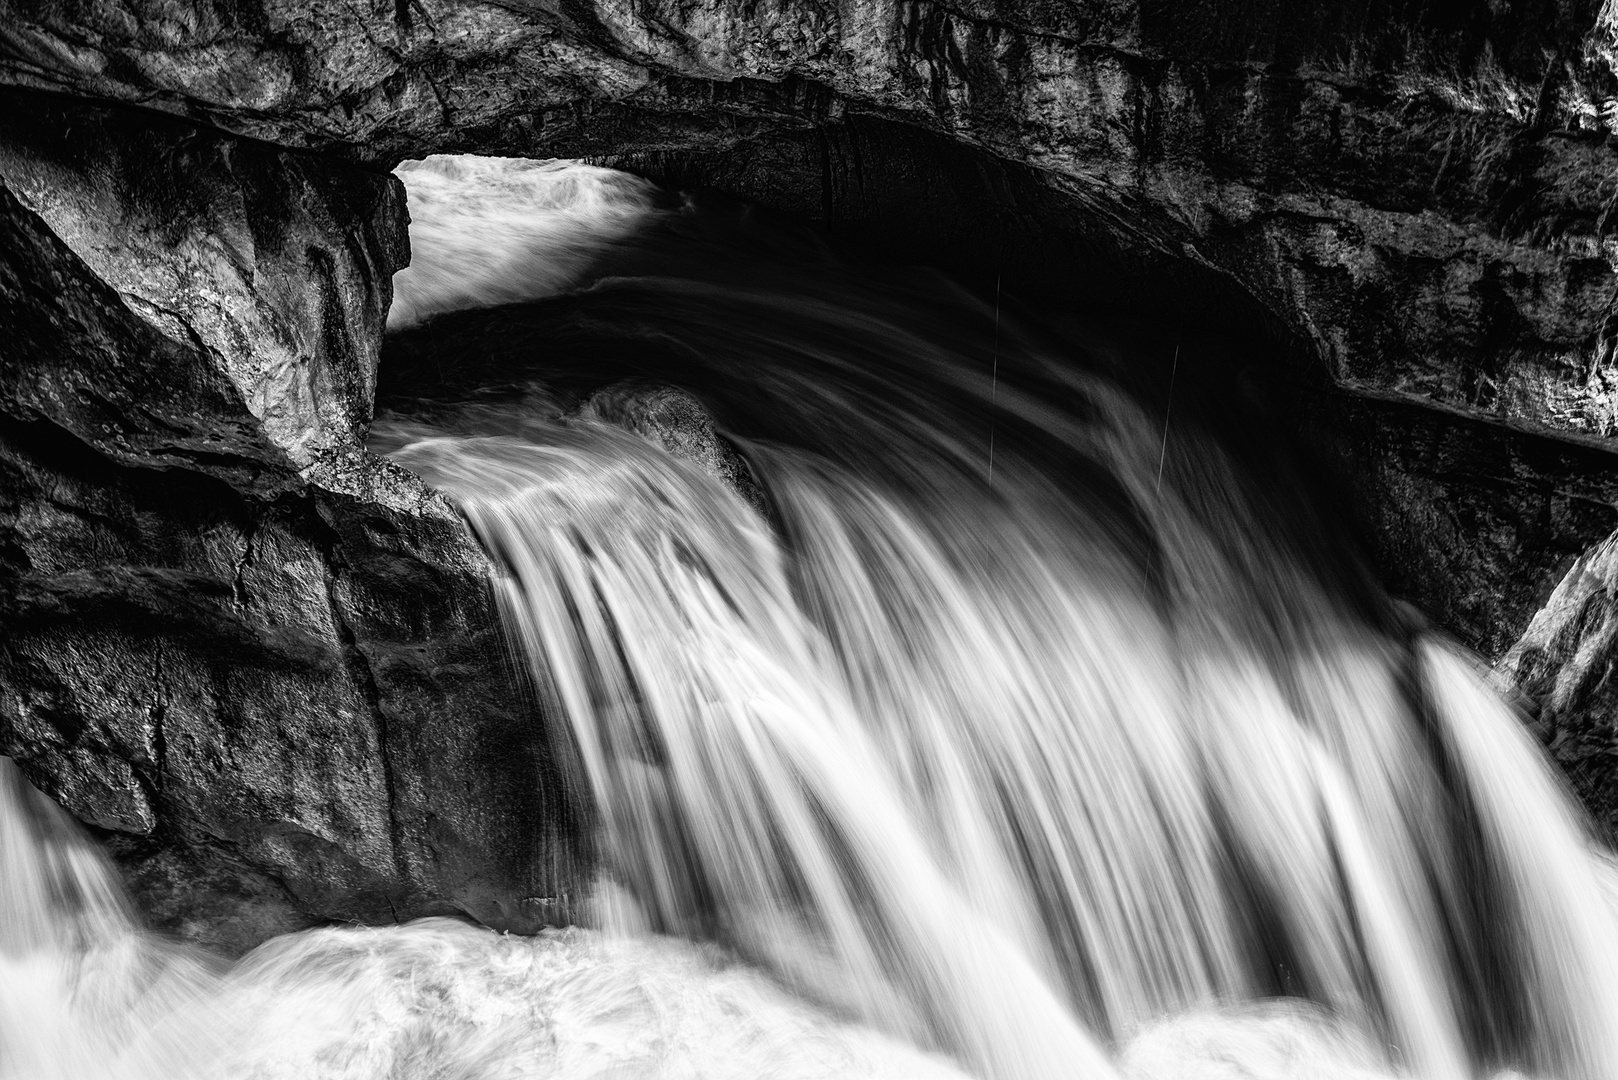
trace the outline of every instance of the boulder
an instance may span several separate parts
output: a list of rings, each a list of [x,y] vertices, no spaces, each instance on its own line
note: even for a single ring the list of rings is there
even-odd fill
[[[1613,718],[1618,715],[1618,682],[1613,678],[1618,656],[1618,537],[1618,533],[1591,548],[1575,561],[1519,639],[1503,654],[1494,671],[1502,688],[1520,695],[1531,725],[1598,822],[1608,843],[1618,841],[1618,737]]]
[[[6,313],[0,417],[0,746],[47,792],[105,838],[156,923],[232,951],[285,929],[327,919],[385,920],[456,911],[520,931],[563,920],[577,871],[576,817],[531,699],[506,654],[483,555],[456,513],[413,476],[363,451],[391,275],[405,257],[399,185],[381,174],[142,113],[13,94],[0,117],[0,301]]]

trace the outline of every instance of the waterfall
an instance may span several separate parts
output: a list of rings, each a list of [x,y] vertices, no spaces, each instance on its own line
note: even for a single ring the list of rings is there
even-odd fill
[[[1463,652],[1380,597],[1289,447],[1215,405],[1177,404],[1172,432],[1127,354],[988,304],[940,276],[861,270],[788,229],[677,199],[606,169],[440,159],[404,170],[425,263],[400,281],[400,328],[446,310],[524,303],[433,323],[395,343],[392,397],[372,443],[452,498],[491,556],[505,620],[553,742],[587,783],[603,866],[597,925],[514,939],[442,918],[389,929],[327,928],[275,939],[232,966],[141,933],[99,855],[0,758],[0,1079],[73,1076],[297,1078],[653,1076],[1024,1080],[1213,1077],[1605,1080],[1618,1074],[1618,880],[1543,755]]]
[[[621,1074],[656,1080],[754,1080],[763,1074],[791,1080],[966,1080],[947,1060],[807,1008],[757,973],[715,950],[671,939],[617,938],[575,928],[524,938],[501,935],[450,919],[424,919],[402,927],[316,929],[273,939],[233,965],[138,931],[109,867],[61,811],[32,789],[9,760],[0,757],[0,1080],[569,1080]]]
[[[1461,655],[1428,635],[1397,642],[1330,610],[1329,597],[1278,653],[1261,650],[1242,627],[1234,570],[1184,509],[1154,498],[1163,561],[1188,575],[1168,609],[1117,556],[1067,538],[1075,508],[962,485],[897,494],[801,451],[752,444],[747,451],[779,519],[773,526],[711,473],[605,424],[583,421],[528,429],[526,438],[403,433],[394,457],[451,493],[501,567],[504,608],[550,712],[578,753],[599,807],[610,867],[658,932],[723,943],[813,1001],[962,1060],[979,1077],[1112,1076],[1105,1048],[1167,1016],[1283,996],[1305,999],[1387,1048],[1381,1066],[1427,1077],[1466,1077],[1509,1066],[1552,1077],[1611,1076],[1614,932],[1578,823],[1535,749]],[[1147,430],[1126,414],[1119,430]]]

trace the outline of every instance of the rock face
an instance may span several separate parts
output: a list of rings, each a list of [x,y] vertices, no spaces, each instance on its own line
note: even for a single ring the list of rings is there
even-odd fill
[[[1302,425],[1335,449],[1365,522],[1371,553],[1389,590],[1423,610],[1436,624],[1491,658],[1500,657],[1513,643],[1574,561],[1618,528],[1618,480],[1608,448],[1579,441],[1539,437],[1461,413],[1435,410],[1407,401],[1325,391],[1302,405]]]
[[[93,109],[42,95],[11,92],[0,97],[0,179],[139,319],[178,346],[199,352],[240,402],[237,416],[254,438],[266,439],[296,468],[348,448],[368,417],[392,270],[407,260],[401,185],[388,177],[333,170],[318,158],[236,139],[161,117],[142,118],[139,138],[130,138],[128,110]],[[209,430],[219,409],[206,409],[196,423]]]
[[[20,6],[5,23],[3,77],[17,83],[149,104],[273,140],[384,163],[433,150],[469,149],[537,156],[725,152],[805,137],[818,148],[827,200],[847,172],[861,185],[857,130],[868,117],[900,120],[1039,168],[1051,186],[1086,206],[1090,233],[1163,250],[1234,276],[1322,355],[1340,382],[1603,435],[1618,428],[1611,334],[1603,329],[1614,299],[1613,250],[1605,232],[1614,166],[1598,106],[1617,91],[1618,23],[1592,0],[1398,5],[1379,0],[1310,0],[1281,9],[1253,0],[1092,0],[1067,5],[986,0],[949,4],[882,1],[792,3],[493,4],[432,0],[386,5],[126,1],[93,6],[58,1]]]
[[[155,910],[230,945],[312,918],[387,918],[455,907],[516,928],[553,916],[574,876],[576,817],[519,686],[505,674],[481,556],[444,503],[362,452],[391,273],[405,258],[401,191],[383,171],[403,157],[458,149],[538,157],[588,155],[679,186],[711,186],[807,217],[851,244],[948,266],[1053,307],[1130,307],[1189,337],[1221,337],[1253,351],[1255,376],[1291,384],[1300,417],[1345,459],[1389,586],[1487,654],[1540,703],[1539,724],[1595,809],[1611,809],[1602,668],[1611,646],[1599,602],[1568,599],[1606,574],[1600,551],[1534,616],[1583,553],[1618,527],[1611,441],[1618,431],[1618,246],[1611,235],[1618,17],[1594,0],[1392,3],[1388,0],[957,0],[530,2],[271,0],[0,1],[0,257],[0,563],[7,637],[0,649],[0,745],[79,816],[103,829]],[[557,836],[517,834],[523,819],[554,822]],[[661,430],[657,403],[625,422]]]
[[[258,137],[379,165],[434,151],[469,150],[540,157],[594,155],[679,184],[708,184],[807,214],[843,236],[901,240],[907,253],[1001,271],[1008,290],[1150,309],[1199,333],[1264,331],[1293,354],[1294,375],[1325,381],[1374,412],[1407,401],[1559,435],[1617,433],[1618,251],[1610,237],[1611,178],[1618,170],[1603,103],[1618,94],[1618,20],[1597,0],[1395,3],[1385,0],[1308,0],[1280,7],[1257,0],[1084,0],[1080,2],[853,0],[795,3],[484,3],[444,0],[375,4],[125,0],[17,2],[0,25],[0,81],[146,105]],[[1371,518],[1422,515],[1411,484],[1399,483]],[[1500,603],[1458,622],[1481,618],[1517,633],[1532,609]],[[1551,546],[1581,549],[1600,537],[1574,531]],[[1435,613],[1449,623],[1458,598]]]
[[[1614,660],[1618,653],[1618,536],[1601,543],[1576,561],[1522,636],[1502,657],[1496,669],[1504,684],[1522,691],[1535,730],[1561,765],[1573,785],[1605,829],[1609,841],[1618,838],[1618,792],[1614,791],[1613,776],[1618,767],[1618,741],[1614,737],[1612,718],[1618,710],[1618,685],[1614,679]]]
[[[0,613],[0,747],[78,818],[103,831],[155,921],[231,950],[316,919],[381,920],[460,910],[496,926],[529,930],[562,917],[573,873],[572,810],[522,687],[499,663],[504,651],[482,555],[456,514],[412,476],[362,452],[391,274],[405,258],[400,190],[391,177],[137,113],[13,96],[0,111],[0,289],[8,333],[0,352]]]

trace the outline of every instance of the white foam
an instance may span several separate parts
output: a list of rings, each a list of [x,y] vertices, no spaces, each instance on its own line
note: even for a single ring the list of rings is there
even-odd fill
[[[394,297],[387,321],[388,330],[403,330],[444,312],[493,306],[559,295],[578,284],[597,256],[641,227],[655,214],[656,188],[647,181],[619,172],[568,160],[535,160],[464,155],[437,155],[400,164],[394,172],[405,185],[410,216],[411,264],[393,276]]]

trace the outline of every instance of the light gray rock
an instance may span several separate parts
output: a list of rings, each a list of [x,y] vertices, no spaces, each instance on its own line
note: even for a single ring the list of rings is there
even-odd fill
[[[1596,816],[1609,841],[1618,839],[1618,681],[1613,678],[1618,658],[1618,537],[1618,533],[1591,548],[1576,560],[1521,636],[1495,665],[1496,679],[1505,687],[1519,693],[1532,718],[1532,727],[1558,762],[1577,793]]]
[[[354,168],[336,169],[317,157],[225,136],[189,123],[25,93],[0,94],[0,182],[121,299],[128,311],[180,348],[196,352],[215,379],[232,389],[263,435],[296,469],[355,446],[369,420],[382,326],[391,294],[391,274],[407,260],[402,187],[395,178]],[[205,428],[217,423],[204,411],[196,421]]]
[[[697,398],[676,386],[627,382],[600,388],[580,405],[577,417],[618,426],[643,438],[674,456],[694,464],[715,479],[735,490],[764,518],[770,516],[766,498],[745,460],[718,432],[711,417]]]

